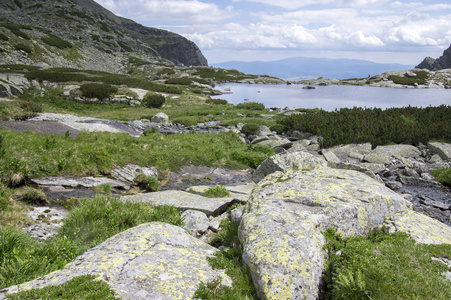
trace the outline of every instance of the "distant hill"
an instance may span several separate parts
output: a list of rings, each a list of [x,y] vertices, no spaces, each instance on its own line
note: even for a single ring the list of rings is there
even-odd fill
[[[20,64],[44,67],[70,67],[80,69],[88,69],[105,71],[126,74],[131,63],[134,67],[144,66],[150,63],[156,64],[195,66],[208,66],[207,61],[195,43],[175,33],[155,28],[146,27],[135,22],[115,15],[92,0],[60,0],[56,1],[34,0],[0,0],[0,64]]]
[[[412,69],[414,65],[392,64],[382,64],[364,60],[348,59],[307,58],[305,57],[296,57],[279,60],[266,62],[262,61],[246,62],[238,61],[234,61],[212,64],[212,66],[217,67],[231,69],[236,69],[242,72],[253,74],[268,75],[291,80],[296,80],[309,79],[321,77],[328,78],[346,79],[351,78],[360,78],[382,73],[387,71],[408,69]]]

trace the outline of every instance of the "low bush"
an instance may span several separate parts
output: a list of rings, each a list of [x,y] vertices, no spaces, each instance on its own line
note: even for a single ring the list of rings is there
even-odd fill
[[[388,234],[379,230],[371,233],[367,237],[352,237],[346,238],[342,237],[330,228],[325,234],[327,242],[326,247],[328,254],[328,259],[323,276],[325,283],[324,299],[443,299],[451,299],[451,286],[442,273],[448,269],[447,265],[430,259],[434,257],[451,258],[451,244],[434,245],[418,244],[405,233]]]
[[[220,185],[213,187],[209,188],[202,193],[203,196],[210,198],[226,197],[230,196],[230,192],[222,185]]]
[[[143,98],[142,102],[143,102],[144,105],[150,108],[160,108],[165,103],[166,99],[163,95],[151,93],[147,93]]]
[[[264,110],[265,108],[264,104],[255,102],[244,102],[246,103],[241,103],[236,105],[237,108],[240,109],[257,110]]]
[[[242,127],[241,132],[242,133],[244,133],[246,135],[254,135],[256,133],[260,126],[255,124],[246,124]]]
[[[137,57],[131,56],[129,56],[129,62],[130,64],[134,64],[135,66],[139,66],[148,65],[152,63],[143,60]]]
[[[443,184],[451,187],[451,168],[446,169],[445,167],[444,169],[438,170],[432,170],[431,173],[435,178],[435,179]]]
[[[161,188],[157,178],[151,176],[147,176],[144,174],[139,174],[133,179],[134,184],[144,189],[149,192],[155,192],[160,190]]]
[[[9,37],[0,32],[0,40],[3,41],[8,41],[9,39]]]
[[[274,131],[278,134],[280,134],[287,131],[288,129],[288,127],[284,125],[280,124],[276,124],[270,127],[271,132],[272,131]]]
[[[43,42],[51,46],[53,46],[59,48],[59,49],[72,48],[73,46],[70,42],[66,41],[63,39],[55,35],[51,34],[50,33],[47,37],[43,37],[41,38]]]
[[[192,79],[185,77],[181,77],[183,78],[171,78],[165,81],[165,84],[185,85],[191,85],[193,81]]]
[[[23,51],[29,54],[33,51],[31,47],[26,44],[22,43],[17,43],[19,44],[14,45],[14,49],[19,51]]]
[[[393,81],[395,84],[410,85],[426,84],[427,80],[429,76],[428,72],[424,71],[415,71],[413,72],[417,75],[416,76],[412,76],[410,77],[405,75],[403,76],[394,75],[390,75],[389,74],[388,79]]]
[[[101,100],[107,98],[109,98],[111,94],[118,92],[118,88],[108,84],[88,83],[87,83],[80,86],[80,90],[81,90],[83,96],[89,98],[97,98]]]
[[[211,104],[223,105],[228,104],[228,101],[227,100],[219,99],[208,99],[207,98],[206,103]]]

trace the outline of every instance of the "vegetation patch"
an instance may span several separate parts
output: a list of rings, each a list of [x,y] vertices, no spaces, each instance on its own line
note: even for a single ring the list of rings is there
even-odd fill
[[[19,43],[15,45],[14,44],[14,49],[19,51],[23,51],[29,54],[32,53],[33,49],[28,45],[23,43]]]
[[[81,276],[77,276],[70,280],[60,285],[54,286],[48,286],[41,289],[33,289],[28,291],[24,291],[14,294],[9,295],[8,299],[16,300],[39,299],[47,299],[51,300],[55,299],[65,299],[69,300],[74,299],[105,299],[112,300],[117,299],[115,294],[106,282],[99,280],[95,280],[96,277],[91,275],[85,275]]]
[[[426,84],[429,77],[429,73],[425,71],[412,71],[417,75],[413,76],[408,76],[406,75],[402,76],[394,75],[390,75],[389,74],[388,79],[392,81],[396,84],[407,85],[413,85]]]
[[[163,95],[151,93],[147,93],[143,98],[142,103],[146,106],[150,108],[160,108],[165,103],[166,99]]]
[[[50,33],[47,37],[43,37],[41,38],[43,42],[51,46],[53,46],[59,48],[59,49],[72,48],[73,46],[70,42],[66,41],[63,39],[55,35],[51,34]]]
[[[344,108],[331,112],[320,110],[302,114],[289,116],[279,122],[290,129],[322,136],[321,147],[325,148],[340,144],[361,143],[369,142],[375,147],[379,145],[386,145],[391,143],[400,144],[413,144],[426,143],[431,140],[440,140],[451,143],[451,106],[442,105],[437,107],[419,108],[415,107],[392,108],[384,110],[377,108]]]
[[[260,111],[261,110],[265,110],[265,108],[264,104],[255,102],[247,102],[243,103],[240,103],[235,106],[239,109],[256,110]]]
[[[149,62],[145,61],[137,57],[131,56],[129,56],[129,63],[134,64],[136,66],[148,65],[151,63]]]
[[[125,203],[118,199],[101,196],[97,196],[92,199],[81,199],[79,206],[75,207],[56,236],[40,244],[26,233],[10,227],[0,227],[0,289],[28,281],[62,268],[80,254],[104,241],[110,237],[125,230],[144,223],[157,221],[169,223],[178,226],[182,226],[181,211],[172,207],[133,203]]]
[[[209,104],[224,105],[228,104],[228,101],[223,99],[208,99],[207,98],[206,103]]]
[[[83,96],[89,98],[97,98],[101,100],[102,99],[109,98],[111,94],[117,93],[118,89],[118,88],[107,84],[89,83],[80,86],[80,90],[81,90]]]
[[[169,84],[184,85],[188,85],[192,84],[193,80],[189,78],[185,77],[181,77],[183,78],[172,78],[165,81],[165,84]]]
[[[445,167],[444,169],[438,170],[432,170],[431,173],[435,178],[435,179],[443,184],[451,187],[451,168],[446,169]]]
[[[144,174],[139,174],[134,178],[133,183],[137,186],[138,186],[143,189],[144,189],[149,192],[155,192],[160,190],[161,188],[157,178],[151,176],[147,176]]]
[[[211,198],[226,197],[230,196],[230,192],[222,185],[220,185],[213,187],[209,188],[202,193],[203,196]]]
[[[326,247],[329,259],[326,264],[326,268],[323,276],[325,283],[324,299],[451,299],[451,285],[441,273],[445,271],[451,271],[449,267],[443,263],[432,260],[432,257],[451,259],[451,245],[446,244],[440,245],[430,245],[418,244],[406,234],[402,233],[390,234],[379,231],[370,233],[368,237],[357,237],[343,238],[330,228],[325,234],[327,242]]]
[[[256,124],[245,124],[240,131],[246,135],[254,135],[256,133],[260,126]]]
[[[0,32],[0,41],[8,41],[9,39],[9,37]]]
[[[205,67],[201,68],[197,68],[197,71],[193,73],[193,74],[205,79],[211,79],[215,81],[221,82],[222,81],[237,81],[242,80],[248,78],[256,78],[259,76],[251,75],[247,75],[243,73],[236,70],[230,69],[217,69],[209,67]]]

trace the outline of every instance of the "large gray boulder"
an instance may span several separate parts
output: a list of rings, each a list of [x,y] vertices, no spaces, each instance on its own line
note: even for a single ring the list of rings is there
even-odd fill
[[[175,299],[191,299],[201,282],[210,282],[221,277],[227,278],[223,270],[213,269],[206,260],[219,250],[191,236],[182,228],[164,223],[156,222],[141,225],[118,234],[99,245],[87,251],[62,269],[30,282],[7,288],[6,295],[34,288],[40,288],[50,285],[58,285],[70,280],[75,276],[88,275],[98,275],[99,280],[106,282],[121,299],[160,299],[164,300]]]
[[[401,145],[396,145],[378,146],[372,151],[364,156],[364,160],[370,163],[382,164],[386,165],[390,163],[394,159],[400,159],[400,160],[412,158],[416,158],[421,156],[421,151],[414,146],[410,145],[405,145],[399,144]]]
[[[451,144],[447,143],[435,142],[429,142],[428,145],[429,149],[433,152],[437,154],[444,160],[451,160]]]
[[[413,212],[408,201],[379,182],[360,172],[349,170],[341,170],[324,167],[315,167],[308,171],[290,172],[276,172],[268,175],[258,184],[245,207],[239,230],[239,237],[244,247],[243,260],[249,267],[259,295],[263,299],[318,299],[321,276],[324,269],[325,253],[323,249],[325,241],[321,233],[332,227],[344,236],[365,235],[376,228],[386,226],[392,230],[411,232],[419,242],[436,243],[451,243],[451,228],[442,223],[436,222],[429,218]]]

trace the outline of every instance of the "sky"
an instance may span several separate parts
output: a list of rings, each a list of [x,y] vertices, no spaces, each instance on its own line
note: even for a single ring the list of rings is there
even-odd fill
[[[438,58],[451,44],[451,2],[447,0],[428,1],[352,0],[231,0],[208,1],[202,0],[94,0],[117,15],[131,19],[143,25],[167,30],[180,34],[196,43],[210,64],[229,61],[269,61],[292,57],[347,58],[354,59],[363,59],[380,63],[397,63],[417,65],[427,56]]]

